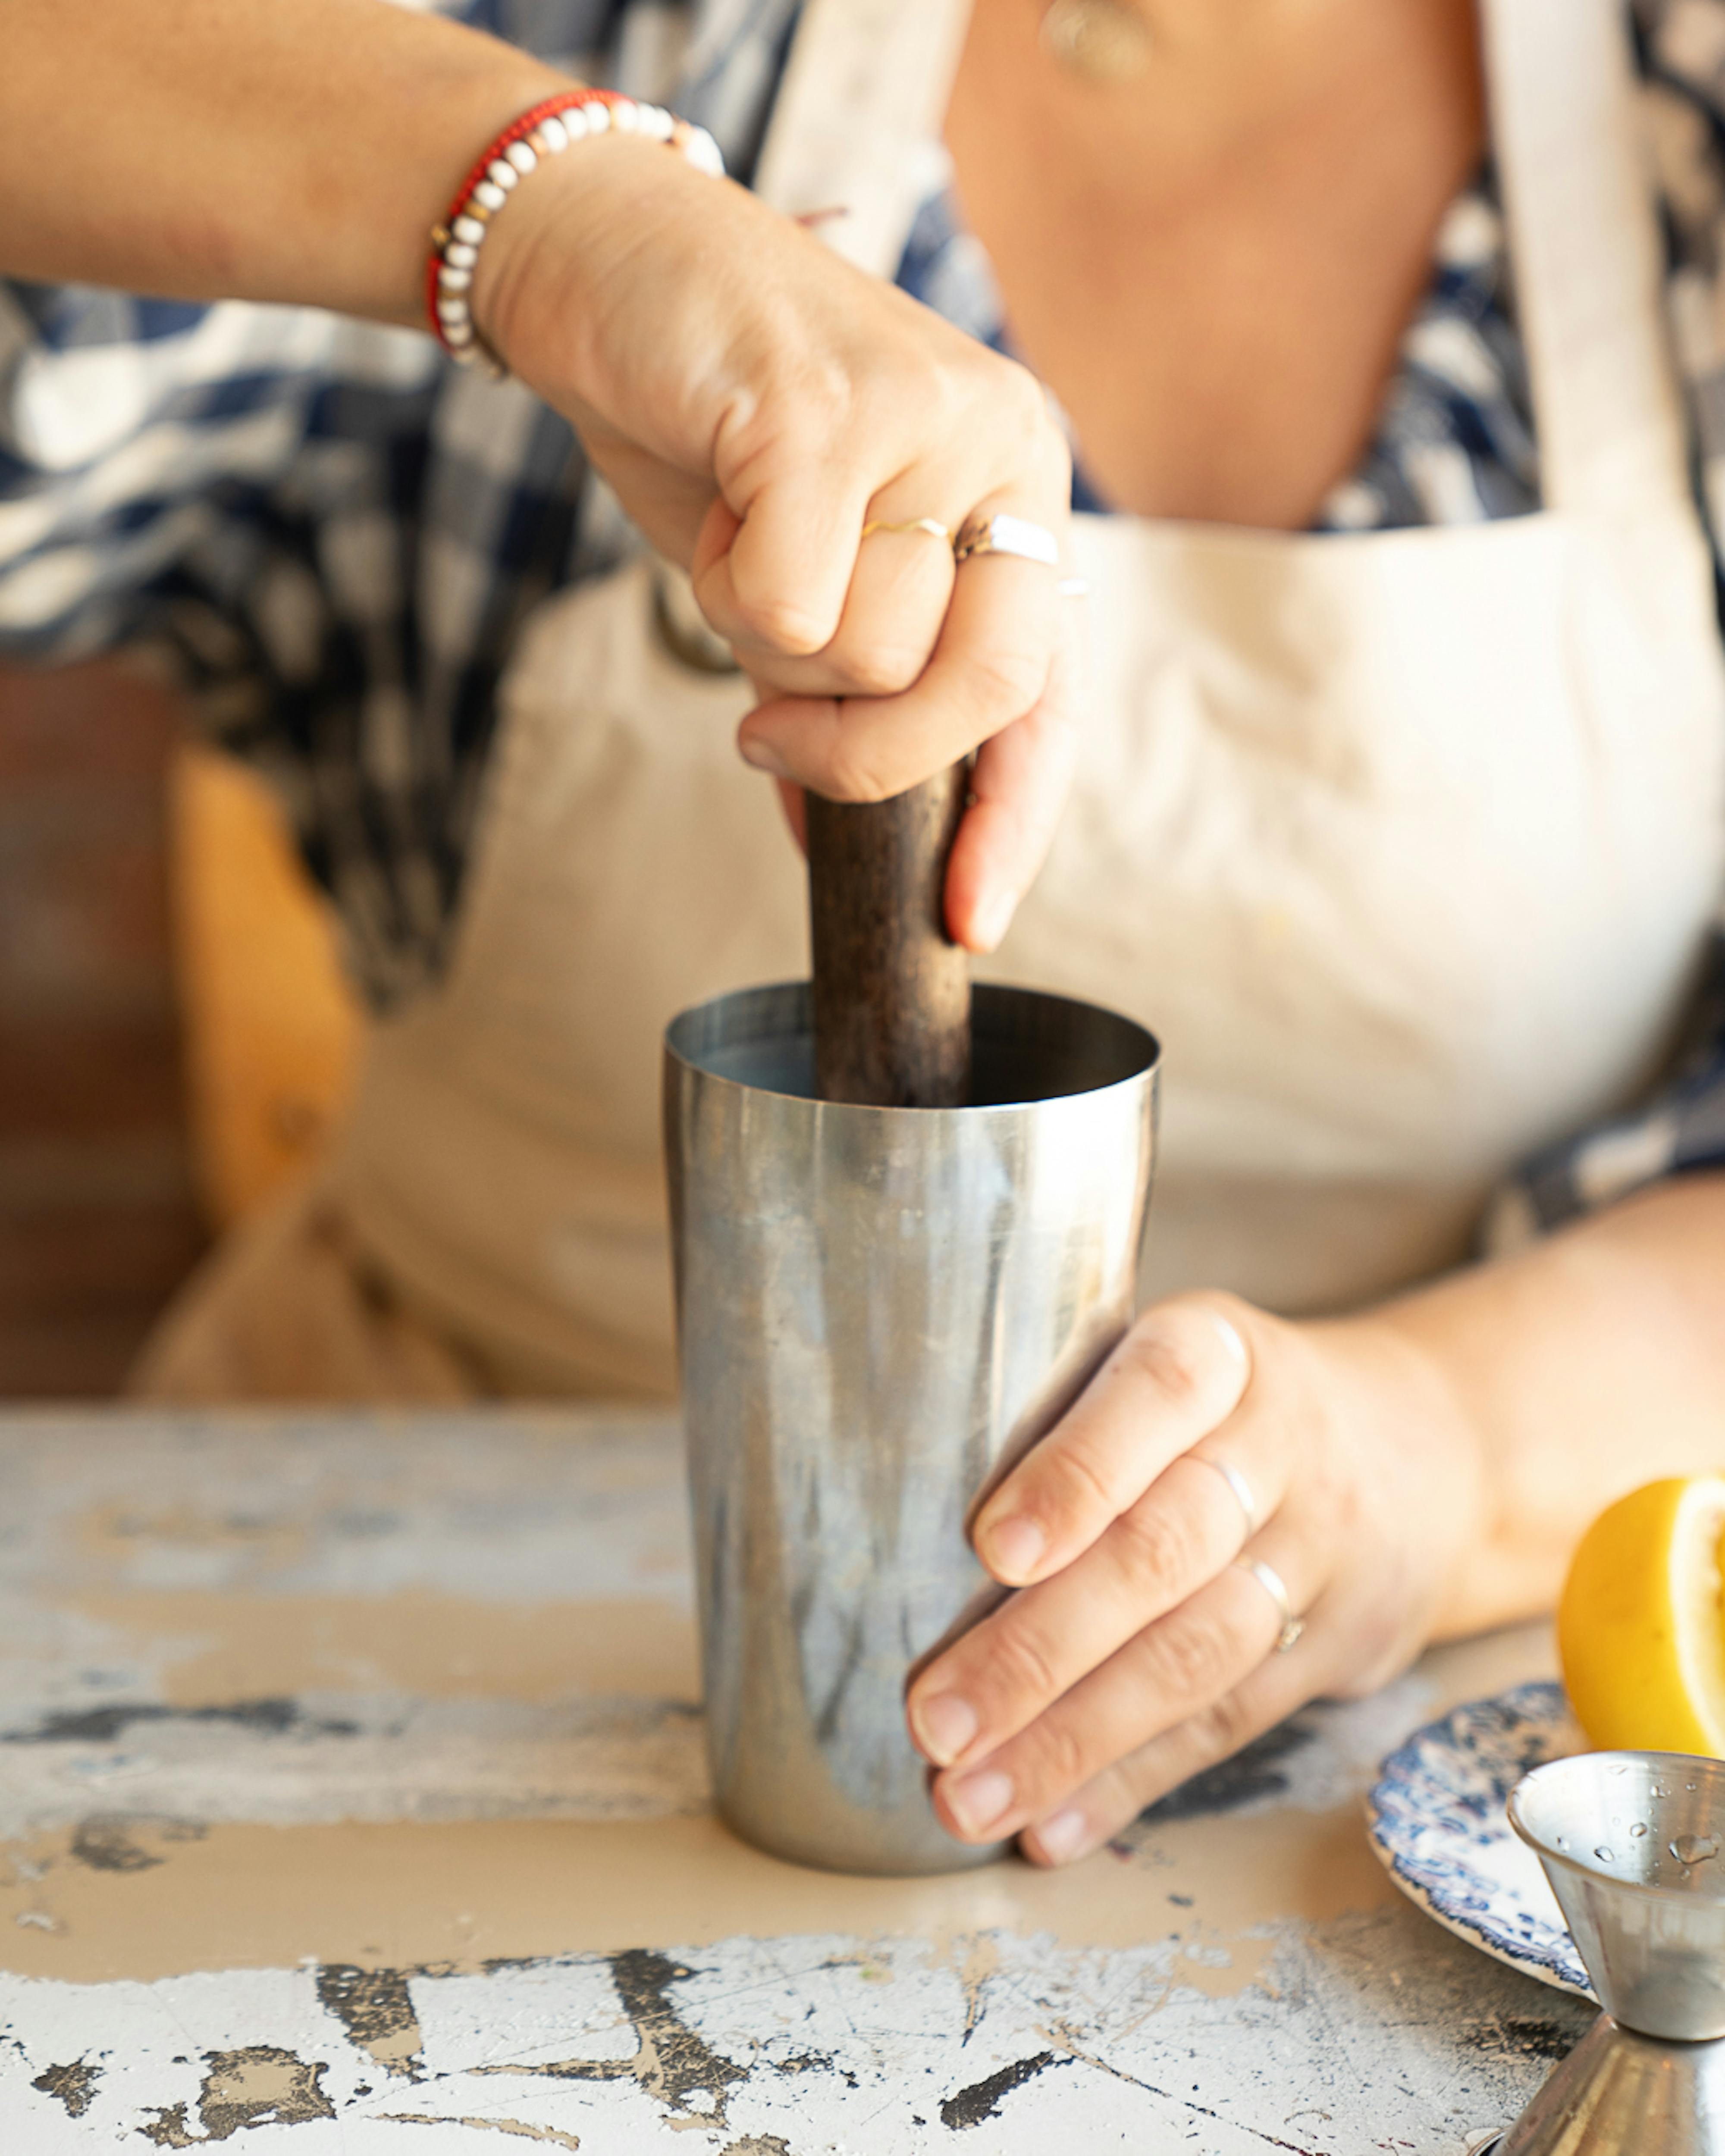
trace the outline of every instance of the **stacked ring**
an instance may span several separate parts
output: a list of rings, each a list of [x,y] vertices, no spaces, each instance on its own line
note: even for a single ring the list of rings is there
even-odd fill
[[[1044,567],[1058,567],[1060,561],[1059,544],[1054,534],[1043,526],[1006,513],[976,514],[967,519],[956,535],[936,517],[926,516],[900,521],[876,519],[865,524],[860,536],[864,540],[877,533],[922,534],[951,542],[955,562],[961,563],[977,557],[993,554],[1028,560]],[[1063,580],[1060,587],[1062,595],[1081,595],[1089,588],[1081,578]]]
[[[1237,1467],[1214,1456],[1194,1451],[1187,1455],[1197,1463],[1213,1469],[1224,1479],[1245,1516],[1246,1540],[1255,1533],[1261,1522],[1254,1492],[1246,1479]]]
[[[1242,1557],[1235,1561],[1237,1567],[1250,1574],[1264,1589],[1275,1605],[1280,1622],[1280,1628],[1273,1650],[1279,1655],[1287,1653],[1297,1644],[1306,1629],[1305,1620],[1295,1614],[1288,1590],[1280,1574],[1265,1561]]]
[[[960,563],[978,557],[993,553],[1023,559],[1050,567],[1059,567],[1060,549],[1055,536],[1044,526],[1008,513],[973,514],[961,527],[953,543],[954,559]]]
[[[920,534],[937,538],[944,542],[950,542],[952,536],[948,527],[931,516],[900,522],[876,520],[865,524],[860,536],[865,540],[875,533]]]

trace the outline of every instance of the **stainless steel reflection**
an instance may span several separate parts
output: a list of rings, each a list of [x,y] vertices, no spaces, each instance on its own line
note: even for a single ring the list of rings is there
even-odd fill
[[[1490,2156],[1716,2156],[1725,2148],[1725,2047],[1715,2043],[1681,2044],[1640,2036],[1603,2014],[1568,2058],[1556,2068],[1516,2123],[1490,2153]]]
[[[667,1032],[665,1100],[684,1397],[696,1531],[709,1743],[719,1807],[737,1831],[777,1855],[839,1869],[904,1874],[955,1869],[995,1853],[957,1844],[938,1826],[903,1719],[904,1682],[916,1658],[986,1604],[986,1581],[964,1541],[965,1517],[993,1474],[1047,1430],[1129,1322],[1153,1158],[1157,1047],[1142,1029],[1096,1008],[1019,989],[977,988],[975,1106],[957,1110],[882,1110],[814,1101],[807,988],[793,984],[741,992],[683,1014]]]
[[[1680,1754],[1618,1752],[1585,1754],[1551,1763],[1525,1777],[1511,1795],[1508,1815],[1515,1830],[1538,1854],[1604,2010],[1618,2022],[1650,2036],[1689,2041],[1725,2037],[1725,1763]]]
[[[1512,1792],[1507,1811],[1517,1833],[1538,1852],[1604,2012],[1492,2153],[1500,2156],[1725,2156],[1725,1763],[1684,1755],[1617,1752],[1579,1755],[1538,1768]]]

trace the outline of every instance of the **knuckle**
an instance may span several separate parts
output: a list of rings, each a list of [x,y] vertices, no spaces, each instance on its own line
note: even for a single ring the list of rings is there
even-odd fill
[[[821,651],[830,639],[831,629],[805,605],[788,596],[774,593],[757,594],[737,593],[733,609],[747,642],[788,657],[810,657]]]
[[[842,730],[829,754],[819,790],[831,799],[852,803],[875,803],[889,799],[902,788],[902,782],[892,780],[879,767],[867,747],[845,741]]]
[[[1045,1794],[1067,1791],[1088,1780],[1093,1764],[1077,1723],[1070,1718],[1050,1718],[1037,1730],[1029,1763],[1029,1773],[1018,1779]]]
[[[1056,1697],[1062,1688],[1051,1651],[1028,1625],[1004,1625],[993,1648],[991,1676],[997,1688],[1016,1699],[1045,1702]]]
[[[1225,1690],[1232,1677],[1232,1644],[1215,1620],[1183,1610],[1155,1625],[1147,1636],[1147,1651],[1160,1687],[1178,1699],[1211,1702]]]
[[[1147,1584],[1163,1589],[1194,1580],[1202,1565],[1201,1533],[1197,1522],[1153,1496],[1138,1502],[1122,1515],[1115,1528],[1121,1555],[1129,1573]]]
[[[860,385],[849,352],[817,344],[809,340],[796,300],[787,293],[778,320],[766,324],[763,348],[778,355],[759,398],[759,409],[774,418],[776,431],[786,453],[794,457],[850,440],[858,414]]]
[[[1030,435],[1039,434],[1045,425],[1050,424],[1047,398],[1040,382],[1027,366],[1005,355],[990,351],[983,354],[994,401],[1003,414]]]
[[[1073,1441],[1064,1445],[1050,1464],[1055,1471],[1053,1480],[1056,1513],[1064,1517],[1112,1517],[1119,1507],[1120,1495],[1116,1487],[1108,1458],[1101,1449]]]
[[[1040,698],[1048,672],[1047,654],[1022,648],[991,644],[976,654],[972,662],[981,693],[988,706],[1017,716],[1029,710]]]
[[[1103,1839],[1111,1839],[1130,1827],[1144,1810],[1167,1793],[1167,1785],[1134,1756],[1130,1754],[1126,1760],[1106,1768],[1092,1777],[1086,1792],[1086,1810]]]
[[[1009,431],[1023,463],[1052,489],[1064,475],[1069,480],[1071,464],[1070,444],[1054,415],[1044,386],[1031,370],[1020,362],[994,355],[997,369],[995,395],[1001,413],[1001,425]]]
[[[1039,424],[1046,421],[1048,415],[1047,396],[1041,383],[1029,367],[1019,360],[1007,359],[1005,363],[1019,409],[1029,418],[1034,418]]]
[[[1237,1690],[1223,1695],[1192,1717],[1192,1727],[1207,1762],[1214,1763],[1230,1757],[1253,1739],[1257,1732]]]
[[[1043,453],[1047,469],[1046,484],[1054,497],[1062,501],[1070,501],[1073,475],[1073,454],[1070,444],[1049,416],[1047,419],[1047,438]]]
[[[977,359],[993,359],[996,356],[968,339],[957,346],[944,341],[940,351],[922,351],[916,355],[902,389],[918,401],[904,408],[922,413],[927,434],[938,442],[949,441],[954,429],[975,413],[978,392]]]
[[[847,694],[883,697],[900,694],[911,687],[921,675],[927,654],[906,646],[879,639],[848,647],[836,656]]]
[[[1204,1389],[1208,1366],[1214,1358],[1192,1327],[1171,1310],[1158,1313],[1156,1323],[1139,1325],[1128,1337],[1121,1351],[1122,1363],[1136,1376],[1169,1404],[1180,1409],[1194,1404]]]

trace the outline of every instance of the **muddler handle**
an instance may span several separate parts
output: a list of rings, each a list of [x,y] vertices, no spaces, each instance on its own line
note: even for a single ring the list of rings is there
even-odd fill
[[[969,773],[959,764],[902,794],[880,803],[837,804],[812,794],[806,796],[817,1094],[824,1099],[874,1106],[938,1107],[965,1105],[970,1096],[970,995],[967,956],[944,933],[942,894],[947,857],[964,806]]]

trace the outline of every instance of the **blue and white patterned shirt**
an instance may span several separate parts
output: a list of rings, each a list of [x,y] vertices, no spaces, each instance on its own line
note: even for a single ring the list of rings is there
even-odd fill
[[[0,654],[55,663],[146,638],[173,645],[213,737],[266,771],[290,809],[309,862],[338,906],[357,974],[379,1008],[434,979],[446,953],[504,661],[523,613],[548,590],[611,567],[630,542],[568,428],[521,388],[457,372],[425,338],[299,310],[192,305],[0,280]],[[1408,328],[1373,440],[1318,520],[1333,531],[1490,520],[1539,507],[1538,446],[1493,179],[1487,168],[1445,220],[1428,292]],[[1664,199],[1671,318],[1689,403],[1699,494],[1717,539],[1725,520],[1725,0],[1634,0],[1645,100]],[[751,175],[794,29],[799,0],[452,0],[449,10],[577,74],[668,103],[713,130],[737,177]],[[1536,1161],[1498,1208],[1499,1228],[1545,1226],[1668,1174],[1725,1163],[1725,934],[1696,1045],[1672,1085],[1648,1108]],[[905,288],[978,336],[1008,341],[987,262],[942,193],[922,206],[899,274]],[[1080,445],[1076,505],[1102,508],[1083,475]]]

